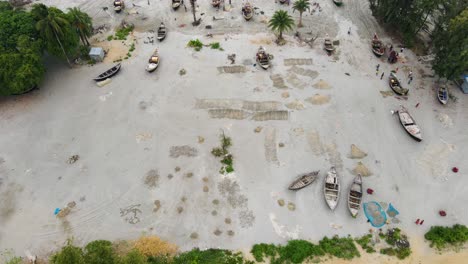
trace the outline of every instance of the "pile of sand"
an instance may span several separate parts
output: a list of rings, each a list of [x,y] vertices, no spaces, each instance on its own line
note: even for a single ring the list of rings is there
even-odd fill
[[[353,169],[353,174],[357,175],[360,174],[363,176],[371,176],[372,174],[372,173],[362,162],[358,162],[357,166]]]
[[[288,109],[301,110],[305,109],[305,107],[303,103],[302,102],[298,100],[295,100],[285,105]]]
[[[314,105],[322,105],[328,103],[330,100],[330,96],[325,95],[315,94],[315,95],[306,99],[308,102]]]
[[[321,78],[318,82],[313,85],[314,88],[321,89],[329,89],[332,87],[329,84],[322,79]]]
[[[363,158],[367,156],[367,153],[366,153],[357,147],[356,145],[352,144],[351,147],[351,151],[349,155],[349,158],[354,159],[359,159]]]

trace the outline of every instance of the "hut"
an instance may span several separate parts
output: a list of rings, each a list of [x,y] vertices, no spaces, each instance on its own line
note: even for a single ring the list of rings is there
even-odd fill
[[[105,54],[103,48],[99,47],[92,47],[89,53],[89,57],[93,60],[99,62],[103,61]]]

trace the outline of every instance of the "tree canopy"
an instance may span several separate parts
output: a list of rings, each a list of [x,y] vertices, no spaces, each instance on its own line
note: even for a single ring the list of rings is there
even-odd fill
[[[281,10],[279,10],[274,13],[268,24],[268,27],[274,31],[279,32],[278,41],[282,41],[282,33],[285,31],[290,30],[292,29],[294,25],[294,21],[287,11]]]

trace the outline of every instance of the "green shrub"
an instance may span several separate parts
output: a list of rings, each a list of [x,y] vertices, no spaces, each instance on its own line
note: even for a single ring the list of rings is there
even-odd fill
[[[359,252],[356,247],[352,238],[350,237],[344,238],[340,238],[336,236],[331,239],[325,237],[318,243],[324,252],[334,256],[338,258],[349,259],[360,256]]]
[[[134,249],[126,254],[122,259],[119,264],[144,264],[148,263],[147,260],[146,256],[145,256],[141,253],[138,251]]]
[[[363,236],[360,238],[355,239],[355,240],[362,248],[364,250],[368,253],[373,253],[377,251],[370,245],[372,237],[372,235],[370,234],[367,235]]]
[[[219,148],[213,148],[211,152],[215,157],[221,157],[227,153],[224,153],[223,149]]]
[[[257,244],[253,245],[253,246],[250,252],[251,252],[257,262],[263,262],[263,258],[266,257],[275,257],[277,254],[277,248],[274,244],[270,244],[260,243],[262,244]]]
[[[114,39],[121,40],[126,40],[128,35],[133,31],[134,27],[133,24],[132,26],[122,27],[120,28],[116,31]],[[109,41],[109,38],[108,39]]]
[[[221,49],[220,43],[218,42],[213,42],[215,43],[210,43],[211,50],[212,49]]]
[[[102,240],[97,240],[91,242],[84,247],[85,253],[84,257],[87,264],[112,264],[116,262],[117,256],[110,241]]]
[[[113,35],[109,35],[107,38],[108,41],[112,41],[113,39]]]
[[[133,52],[135,49],[135,45],[133,42],[130,47],[129,52]]]
[[[148,256],[147,263],[150,264],[172,264],[174,263],[170,257],[164,256],[150,256],[149,258]]]
[[[241,253],[235,253],[228,250],[216,249],[198,250],[200,249],[196,248],[190,251],[185,252],[175,257],[173,261],[174,264],[235,264],[240,264],[247,263],[243,258]]]
[[[190,40],[188,43],[188,46],[194,48],[196,51],[200,51],[202,49],[203,45],[203,43],[198,39],[194,40]]]
[[[457,224],[451,227],[436,226],[432,226],[428,232],[424,236],[430,243],[430,247],[435,247],[440,250],[449,246],[454,246],[456,247],[461,246],[468,241],[468,228],[464,225]]]
[[[6,260],[6,264],[19,264],[23,263],[23,261],[21,257],[14,257],[12,258],[7,261]]]
[[[402,238],[401,234],[401,230],[399,228],[395,228],[393,229],[389,229],[387,232],[387,236],[386,234],[385,241],[390,245],[395,246],[396,242]]]
[[[50,260],[50,264],[85,264],[85,260],[82,249],[74,246],[69,243],[68,245],[64,247],[58,252],[53,255],[52,256]]]
[[[295,263],[301,263],[308,258],[314,256],[323,256],[324,252],[321,247],[313,244],[308,241],[302,240],[289,240],[286,246],[279,248],[280,259],[278,263],[290,262]]]

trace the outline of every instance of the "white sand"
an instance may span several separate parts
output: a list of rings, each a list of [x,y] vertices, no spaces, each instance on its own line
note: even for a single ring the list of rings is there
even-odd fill
[[[91,79],[109,67],[111,63],[68,69],[64,64],[51,61],[40,91],[0,100],[0,250],[11,248],[19,255],[26,250],[38,255],[43,255],[61,245],[71,236],[79,246],[95,239],[118,239],[135,238],[142,234],[156,234],[187,249],[194,247],[248,248],[255,242],[285,242],[290,233],[299,238],[317,240],[326,235],[363,235],[370,227],[362,212],[353,220],[347,210],[344,195],[353,179],[352,171],[357,161],[347,158],[349,146],[354,143],[368,154],[362,161],[374,175],[364,178],[364,187],[376,190],[373,196],[364,195],[364,201],[391,202],[399,211],[400,227],[420,237],[432,225],[467,224],[468,160],[468,115],[467,98],[454,87],[449,87],[459,102],[441,106],[436,102],[432,79],[422,79],[417,73],[407,101],[382,96],[380,92],[389,90],[387,82],[375,76],[375,65],[380,63],[387,76],[391,69],[402,65],[390,65],[372,55],[368,42],[375,30],[385,41],[389,41],[370,14],[366,0],[350,1],[339,9],[330,1],[321,1],[323,13],[303,16],[306,27],[300,31],[320,33],[313,49],[286,34],[287,44],[280,47],[271,42],[275,39],[257,15],[251,23],[243,21],[237,0],[231,13],[217,11],[203,1],[198,13],[204,12],[202,25],[194,30],[190,24],[192,15],[181,9],[176,12],[169,9],[169,1],[127,1],[127,12],[137,3],[139,15],[106,13],[101,7],[111,7],[111,1],[77,1],[51,0],[42,2],[63,8],[77,6],[93,15],[96,25],[118,25],[123,18],[136,24],[137,47],[131,58],[123,62],[122,71],[101,89]],[[298,174],[320,169],[322,178],[331,165],[336,165],[342,178],[344,193],[336,210],[332,213],[324,203],[321,179],[299,192],[289,192],[286,187]],[[219,177],[220,163],[209,152],[218,145],[221,129],[233,139],[235,179]],[[424,139],[420,144],[410,138],[390,112],[401,104],[405,105],[421,127]],[[267,71],[252,66],[258,45],[263,45],[274,57],[272,68]],[[285,105],[296,100],[303,102],[318,92],[331,100],[321,105],[306,104],[304,109],[291,110]],[[168,37],[162,43],[144,44],[162,19],[169,27]],[[186,47],[186,42],[196,37],[205,42],[220,42],[224,52],[205,47],[198,53]],[[330,57],[321,49],[324,33],[340,41],[335,55]],[[198,156],[170,158],[170,147],[187,145],[195,149]],[[217,67],[230,66],[227,54],[236,53],[236,65],[245,67],[245,73],[220,73]],[[158,46],[162,63],[151,75],[144,70],[149,56]],[[243,101],[264,102],[281,102],[277,112],[258,111],[268,104],[254,104],[256,108],[243,109]],[[222,99],[227,108],[201,109],[195,106],[202,99]],[[290,9],[270,1],[251,1],[269,16],[278,8]],[[417,64],[415,56],[406,49],[407,64],[416,73],[430,71],[423,65]],[[63,220],[54,216],[55,207],[63,208],[73,200],[77,204]],[[227,109],[241,111],[243,119],[210,118],[209,113],[238,113]],[[278,198],[296,204],[295,212],[279,206]],[[311,85],[324,80],[332,89],[318,90]],[[74,165],[66,162],[75,153],[81,157]],[[449,215],[443,219],[436,214],[439,209],[445,209]],[[423,226],[414,226],[416,217],[426,220]],[[440,113],[451,123],[449,127],[440,121]],[[457,165],[461,171],[456,175],[448,170]],[[224,16],[225,20],[211,21],[214,15]],[[266,118],[279,118],[288,120],[254,121]],[[189,238],[194,231],[199,234],[198,240]],[[259,134],[253,132],[258,125],[264,128]],[[209,32],[216,34],[212,39],[203,36]],[[218,236],[212,233],[218,228],[223,232]],[[307,59],[292,65],[293,59]],[[154,212],[156,199],[161,207]],[[110,32],[97,37],[105,40]],[[214,25],[212,30],[204,29],[205,25]],[[406,83],[405,75],[400,72],[399,77]],[[225,224],[225,218],[233,219],[230,224]],[[352,27],[352,35],[347,34],[348,27]],[[206,140],[198,144],[199,135]],[[178,75],[183,67],[185,75]],[[282,98],[287,91],[290,98]]]

